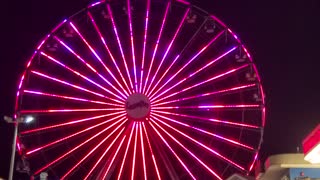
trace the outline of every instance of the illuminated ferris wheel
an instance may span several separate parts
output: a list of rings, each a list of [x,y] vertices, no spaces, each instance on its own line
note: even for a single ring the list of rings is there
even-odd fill
[[[154,0],[118,1],[96,2],[62,22],[48,34],[35,50],[28,63],[19,85],[16,101],[16,116],[34,115],[37,120],[32,124],[21,124],[19,128],[19,145],[24,144],[23,152],[31,164],[31,171],[36,176],[45,171],[51,176],[63,179],[224,179],[234,173],[249,173],[255,164],[262,139],[265,111],[264,96],[259,75],[250,55],[237,36],[219,19],[203,10],[183,0],[167,1]]]

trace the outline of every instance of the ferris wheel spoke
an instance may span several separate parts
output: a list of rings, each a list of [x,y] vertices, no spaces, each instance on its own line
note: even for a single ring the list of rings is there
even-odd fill
[[[160,103],[156,103],[152,105],[157,106],[158,106],[166,104],[174,103],[183,101],[192,100],[209,96],[218,95],[220,95],[226,93],[235,93],[239,91],[243,91],[248,89],[256,87],[258,85],[255,83],[251,83],[253,84],[249,84],[241,85],[229,88],[219,90],[215,91],[207,92],[208,93],[199,94],[182,98],[169,101],[167,101]],[[165,97],[160,99],[159,100],[158,102],[163,100],[167,98]],[[174,94],[174,95],[178,94],[178,92],[172,94]]]
[[[152,82],[153,83],[156,77],[158,72],[162,65],[175,40],[182,27],[183,23],[184,23],[189,11],[190,11],[190,8],[188,8],[185,12],[185,13],[179,24],[178,28],[177,28],[173,37],[170,43],[167,48],[165,53],[154,75],[153,76],[151,81],[147,89],[146,94],[149,95],[151,95],[148,93],[150,93],[154,90],[149,91],[152,86]],[[161,80],[162,79],[158,80],[161,81]]]
[[[149,18],[150,4],[150,0],[147,0],[147,5],[145,19],[145,24],[144,35],[143,46],[142,59],[141,68],[140,77],[140,81],[139,92],[142,93],[142,86],[144,70],[145,60],[146,43],[147,41],[148,24]]]
[[[62,127],[70,125],[74,125],[75,124],[92,120],[94,120],[106,117],[120,114],[120,115],[116,117],[118,118],[125,115],[125,111],[118,111],[120,112],[116,112],[102,115],[90,117],[89,118],[85,118],[71,121],[63,123],[52,125],[47,126],[39,128],[28,130],[20,132],[21,135],[26,135],[28,134],[37,132],[52,129]]]
[[[27,110],[29,109],[20,110],[19,113],[24,114],[28,114],[37,113],[41,114],[56,113],[65,113],[82,112],[93,112],[110,111],[117,111],[117,113],[121,112],[125,112],[125,109],[123,108],[103,108],[97,109],[99,108],[92,109],[88,108],[86,109],[37,109]]]
[[[234,104],[230,105],[207,105],[189,106],[168,106],[154,107],[152,108],[156,110],[173,109],[206,109],[204,110],[211,109],[245,109],[260,109],[261,107],[261,105],[259,104]]]
[[[192,62],[201,54],[214,42],[223,34],[224,34],[224,31],[222,31],[212,39],[211,40],[211,41],[200,49],[187,63],[171,76],[171,78],[164,83],[159,89],[158,87],[158,90],[151,95],[150,94],[150,99],[152,99],[154,95],[155,95],[161,90],[170,82],[171,82],[173,78],[174,78],[183,70]]]
[[[153,120],[151,119],[152,122],[156,125],[163,131],[172,139],[186,151],[195,159],[205,168],[213,175],[220,180],[222,180],[222,179],[217,173],[201,160],[193,153],[187,148],[179,141],[175,138],[162,127],[157,123]]]
[[[128,19],[130,34],[131,47],[132,57],[133,65],[134,79],[134,83],[135,91],[138,92],[138,88],[137,75],[137,69],[135,56],[134,41],[132,25],[132,20],[131,9],[130,0],[127,0],[127,9]]]
[[[161,134],[159,132],[153,125],[149,120],[149,123],[150,125],[157,134],[162,140],[169,149],[177,159],[184,168],[192,178],[193,179],[197,179],[194,176],[185,164],[177,154],[171,147]]]
[[[133,132],[136,122],[133,122],[133,125],[132,125],[130,134],[127,145],[124,156],[122,160],[121,166],[120,169],[118,176],[117,180],[118,179],[119,180],[121,177],[124,165],[128,151],[130,145]]]
[[[170,65],[163,74],[160,79],[153,87],[149,93],[148,97],[150,97],[150,92],[151,94],[160,82],[165,76],[168,72],[178,59],[179,59],[180,55],[177,55],[174,59]]]
[[[218,79],[226,76],[237,72],[245,68],[249,67],[249,64],[245,64],[245,65],[235,68],[229,70],[222,73],[218,75],[216,75],[210,78],[188,87],[184,88],[183,89],[165,97],[160,100],[162,100],[167,99],[165,98],[171,97],[175,95],[189,90],[203,85],[207,83]],[[157,101],[156,99],[163,95],[165,93],[172,89],[173,88],[170,88],[168,89],[157,96],[151,99],[151,102],[154,103],[161,101],[158,99]],[[178,83],[185,81],[186,78],[182,80]]]
[[[58,82],[65,85],[72,87],[76,89],[90,93],[95,95],[101,97],[109,99],[109,98],[104,95],[101,94],[87,89],[83,87],[76,85],[61,79],[56,78],[52,76],[47,75],[43,73],[37,71],[31,70],[30,72],[36,75],[53,81]],[[123,104],[123,102],[119,101],[119,103]]]
[[[247,128],[255,130],[259,130],[261,127],[255,125],[243,123],[241,123],[230,121],[217,119],[211,118],[204,118],[204,117],[188,115],[179,113],[174,113],[166,111],[153,110],[153,112],[155,112],[163,114],[176,116],[180,117],[189,118],[197,120],[209,121],[210,122],[220,124],[234,126],[240,128]]]
[[[164,91],[154,98],[155,99],[171,90],[172,89],[186,81],[190,78],[196,77],[195,76],[195,75],[202,71],[213,64],[227,55],[236,49],[238,47],[234,47],[232,48],[226,52],[214,59],[208,63],[204,66],[200,68],[186,77],[187,78],[184,78],[174,85]]]
[[[117,79],[113,74],[111,71],[102,60],[100,57],[91,46],[83,36],[72,22],[69,22],[70,25],[83,41],[88,47],[98,60],[100,63],[112,77],[125,93],[126,91],[122,86]],[[122,97],[126,98],[127,96],[125,95],[117,88],[110,82],[108,81],[106,81],[108,84],[109,85],[120,94],[122,95]]]
[[[93,72],[98,75],[101,79],[107,83],[110,82],[102,75],[91,65],[78,54],[69,46],[63,41],[56,36],[53,37],[62,45],[78,59],[83,63]],[[127,93],[126,91],[123,92]]]
[[[103,36],[91,13],[90,12],[89,10],[87,14],[88,15],[96,31],[100,37],[101,40],[109,55],[118,72],[128,91],[124,90],[124,91],[128,97],[128,94],[129,96],[128,92],[131,93],[127,83],[121,72],[119,67],[115,60],[113,55],[110,50],[109,47],[108,47],[104,37]],[[121,88],[123,89],[122,85],[119,83],[118,83]]]
[[[34,175],[36,175],[40,173],[44,170],[51,166],[60,161],[70,154],[84,145],[89,142],[93,139],[95,138],[109,129],[110,128],[106,128],[104,129],[93,136],[89,138],[83,142],[79,144],[72,149],[67,152],[64,154],[60,156],[54,160],[47,164],[35,171]],[[123,125],[127,120],[126,120],[120,124],[117,128],[117,129]]]
[[[135,169],[136,157],[137,142],[138,130],[138,124],[137,122],[133,128],[135,129],[135,136],[134,145],[134,149],[132,163],[131,176],[131,180],[135,179],[134,178]]]
[[[36,95],[49,97],[61,99],[71,100],[84,102],[97,104],[110,105],[110,103],[102,101],[98,101],[87,99],[76,97],[62,95],[56,94],[47,93],[39,91],[29,90],[25,90],[22,92],[26,93]],[[117,105],[115,106],[122,107],[123,107],[123,105]]]
[[[40,54],[46,57],[47,57],[48,60],[50,60],[55,63],[59,65],[68,70],[77,76],[79,76],[89,82],[100,88],[116,97],[119,99],[124,101],[124,98],[120,96],[119,96],[108,89],[107,89],[101,85],[90,79],[84,75],[78,72],[67,66],[51,56],[43,52],[40,52]],[[111,98],[109,98],[113,100],[115,99]]]
[[[159,180],[161,180],[160,174],[158,168],[154,154],[152,149],[148,135],[146,129],[144,122],[142,122],[142,126],[145,134],[146,136],[147,141],[149,148],[149,149],[151,153],[152,158],[155,169]]]
[[[118,44],[121,54],[123,62],[125,66],[126,71],[130,84],[132,90],[134,91],[134,89],[130,74],[128,68],[128,67],[125,56],[123,50],[119,36],[117,30],[116,23],[115,25],[113,14],[111,9],[110,4],[107,4],[107,7],[110,17],[113,27],[114,32],[116,36]]]
[[[150,95],[156,88],[162,80],[166,75],[171,68],[172,66],[179,57],[181,53],[182,54],[188,46],[198,34],[205,24],[208,18],[207,17],[204,21],[194,34],[186,44],[179,54],[172,63],[162,75],[158,81],[153,87],[151,90],[150,92],[149,90],[148,96],[150,96]],[[187,14],[188,14],[190,10],[189,9]]]
[[[41,146],[37,148],[35,148],[26,152],[26,155],[30,156],[32,154],[49,147],[62,142],[73,137],[75,137],[83,133],[100,126],[107,123],[111,121],[113,121],[121,117],[123,118],[119,120],[112,124],[108,127],[106,128],[110,128],[112,127],[118,123],[124,120],[123,114],[119,116],[115,117],[111,119],[105,121],[95,125],[88,128],[86,128],[77,132],[67,136],[54,141],[46,144],[46,145]]]
[[[235,167],[243,171],[246,171],[244,167],[241,166],[233,161],[222,155],[217,151],[205,145],[191,137],[179,130],[173,127],[157,118],[153,116],[153,118],[162,124],[168,127],[188,139],[205,149],[214,155],[231,164]]]
[[[121,144],[119,144],[117,149],[115,153],[112,158],[111,162],[109,164],[108,168],[106,170],[102,179],[105,179],[111,167],[112,166],[115,159],[120,149],[121,148],[124,141],[126,137],[126,136],[125,134],[120,143]],[[105,155],[105,152],[99,160],[100,162],[101,160]],[[90,173],[88,173],[88,175],[84,178],[87,179],[89,177]]]
[[[78,162],[78,163],[71,168],[68,172],[61,177],[62,180],[64,179],[73,171],[84,161],[93,153],[107,140],[122,126],[120,126],[115,129],[98,144],[79,161]],[[104,151],[106,152],[110,151],[109,150],[113,145],[122,133],[124,131],[125,127],[122,128],[122,129],[117,135],[114,139],[109,145],[107,149]]]
[[[237,141],[229,138],[227,138],[221,135],[216,134],[200,128],[184,123],[167,117],[154,112],[153,112],[151,116],[153,115],[168,121],[173,122],[180,125],[187,127],[202,133],[209,135],[222,141],[226,143],[233,144],[231,145],[239,146],[246,149],[247,150],[253,151],[255,150],[254,148],[250,146]]]
[[[141,150],[143,165],[144,179],[146,180],[147,178],[146,164],[145,159],[144,144],[143,136],[142,131],[142,127],[141,123],[139,123],[139,127],[138,130],[139,128],[140,138],[141,146]]]
[[[155,56],[157,51],[161,36],[162,36],[163,28],[166,22],[167,17],[171,3],[169,0],[167,3],[165,12],[163,17],[161,26],[159,32],[156,43],[154,47],[153,53],[150,63],[148,71],[145,82],[142,93],[145,93],[146,88],[148,84],[150,74],[154,61]]]

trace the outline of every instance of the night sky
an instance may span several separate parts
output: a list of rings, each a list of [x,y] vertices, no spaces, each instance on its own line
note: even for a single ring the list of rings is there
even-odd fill
[[[261,151],[262,161],[270,155],[281,153],[296,152],[296,147],[300,146],[303,139],[320,121],[320,69],[320,0],[276,0],[266,1],[244,0],[198,0],[193,3],[215,15],[227,24],[240,38],[249,49],[259,70],[266,95],[267,119],[263,145]],[[86,0],[66,0],[45,1],[39,0],[19,1],[15,0],[1,2],[1,23],[0,80],[1,102],[0,114],[1,119],[5,115],[13,116],[14,100],[18,82],[27,60],[31,55],[39,41],[61,20],[75,13],[92,1]],[[0,158],[0,177],[7,177],[9,167],[11,143],[13,128],[2,120],[0,120],[0,145],[1,149]]]

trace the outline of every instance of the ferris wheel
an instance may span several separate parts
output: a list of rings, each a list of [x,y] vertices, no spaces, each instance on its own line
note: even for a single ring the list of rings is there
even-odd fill
[[[32,174],[37,176],[42,172],[47,172],[49,176],[61,179],[219,179],[225,179],[234,173],[250,173],[257,159],[262,140],[265,117],[264,95],[260,78],[251,56],[237,36],[219,19],[205,11],[183,0],[162,1],[158,0],[103,1],[92,4],[59,24],[43,39],[28,62],[19,84],[16,100],[16,116],[22,117],[32,115],[36,117],[36,122],[31,124],[21,124],[19,128],[18,149],[23,144],[23,152],[30,163]]]

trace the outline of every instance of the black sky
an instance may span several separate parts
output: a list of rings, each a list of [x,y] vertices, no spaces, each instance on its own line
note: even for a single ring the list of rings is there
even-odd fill
[[[263,146],[261,152],[263,159],[272,154],[291,152],[295,152],[303,139],[320,121],[320,13],[320,0],[271,0],[267,1],[245,0],[193,0],[195,4],[220,18],[236,33],[249,49],[259,70],[266,95],[267,117]],[[37,0],[19,1],[15,0],[1,2],[1,11],[0,40],[1,44],[0,59],[0,89],[1,93],[0,110],[1,120],[4,115],[13,115],[14,99],[19,77],[23,70],[27,60],[31,56],[36,45],[57,23],[81,9],[92,1],[86,0],[60,0],[50,1]],[[13,127],[0,120],[0,145],[1,149],[0,158],[0,177],[7,177],[9,166],[12,133]]]

